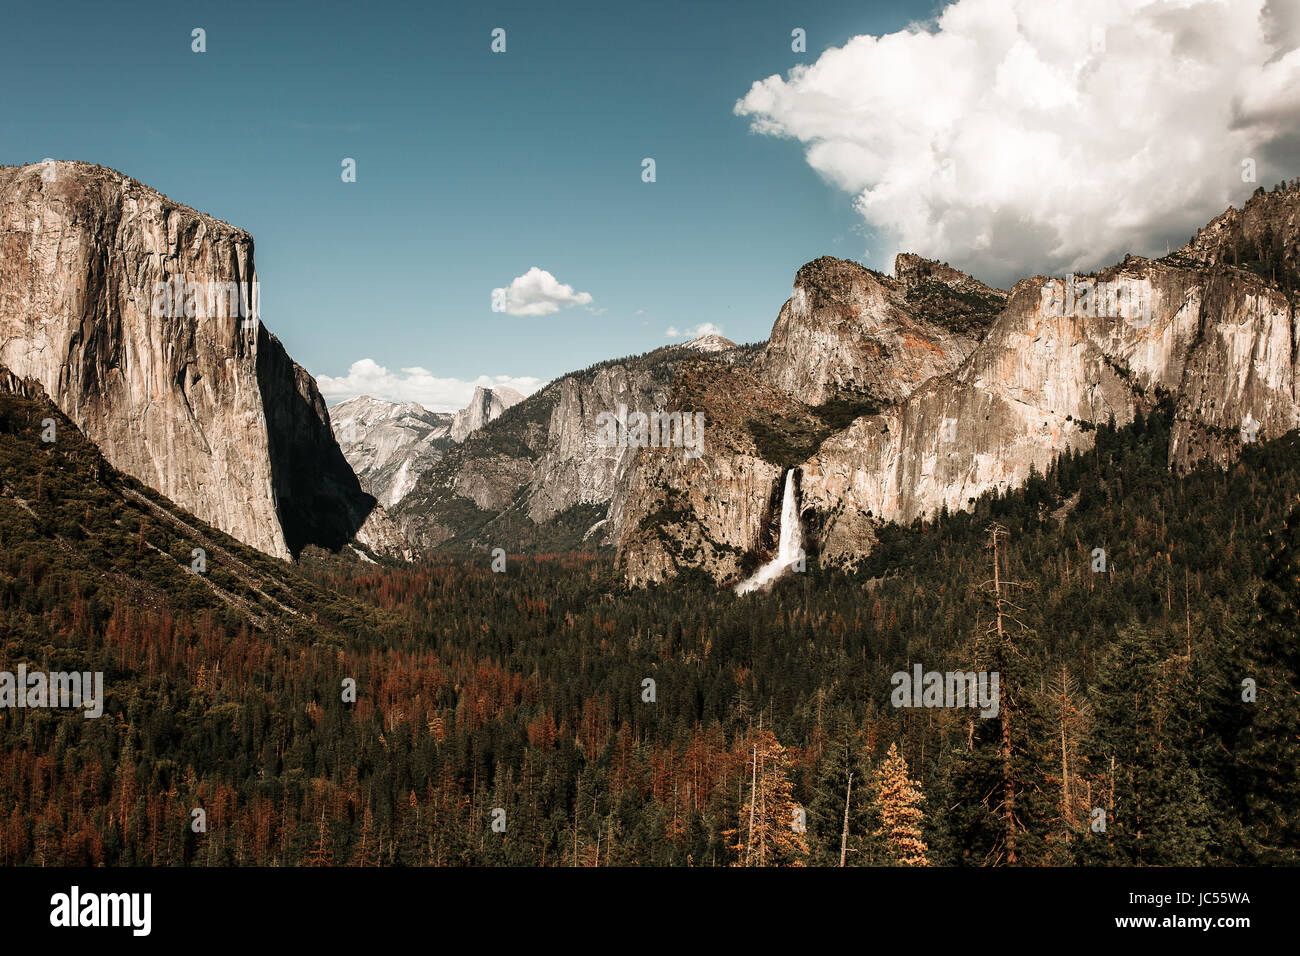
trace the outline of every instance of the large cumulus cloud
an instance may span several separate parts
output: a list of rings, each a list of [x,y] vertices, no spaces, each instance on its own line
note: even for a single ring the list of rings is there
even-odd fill
[[[787,75],[758,80],[734,108],[760,134],[793,138],[804,144],[808,163],[829,182],[846,191],[878,241],[873,244],[881,265],[900,249],[938,257],[1002,284],[1028,272],[1058,272],[1102,266],[1126,251],[1163,254],[1166,240],[1181,242],[1200,224],[1249,193],[1255,184],[1242,182],[1243,161],[1254,160],[1260,185],[1300,175],[1300,18],[1295,0],[956,0],[934,20],[885,37],[858,36]]]

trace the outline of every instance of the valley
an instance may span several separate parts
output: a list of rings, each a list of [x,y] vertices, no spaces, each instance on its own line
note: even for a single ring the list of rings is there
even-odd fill
[[[1023,278],[1004,292],[933,260],[900,253],[891,276],[830,256],[802,265],[766,341],[741,346],[714,333],[570,372],[530,394],[481,385],[458,413],[360,395],[332,406],[259,317],[151,314],[151,288],[183,272],[219,284],[255,282],[252,237],[101,166],[0,168],[0,639],[10,671],[102,674],[101,717],[24,706],[0,714],[0,861],[9,866],[444,865],[1264,865],[1296,863],[1300,488],[1297,182],[1257,193],[1161,260],[1132,256],[1091,276]],[[918,700],[896,701],[897,676],[920,673]],[[198,808],[213,821],[202,833],[176,825]],[[979,707],[957,705],[966,674]]]

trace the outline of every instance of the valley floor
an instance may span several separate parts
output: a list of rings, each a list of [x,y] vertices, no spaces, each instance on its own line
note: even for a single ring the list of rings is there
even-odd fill
[[[0,865],[536,865],[1287,864],[1298,863],[1300,686],[1300,442],[1295,434],[1246,449],[1234,467],[1175,477],[1165,468],[1169,414],[1099,431],[1096,450],[1064,458],[1023,490],[979,501],[974,512],[883,530],[879,546],[856,574],[810,569],[744,598],[689,576],[662,588],[627,590],[606,558],[580,553],[510,557],[500,574],[483,558],[372,566],[313,551],[296,567],[258,555],[177,512],[106,467],[88,442],[39,443],[40,402],[0,395],[0,642],[5,669],[102,671],[106,690],[102,718],[52,708],[0,710]],[[1001,689],[996,716],[968,707],[894,707],[896,673],[996,671]],[[194,547],[208,554],[203,574],[190,566]]]

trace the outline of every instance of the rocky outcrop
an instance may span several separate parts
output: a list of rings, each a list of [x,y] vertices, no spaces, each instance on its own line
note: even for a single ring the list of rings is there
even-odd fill
[[[590,507],[607,520],[595,523],[584,538],[616,546],[632,580],[655,580],[679,566],[696,566],[720,575],[739,573],[756,545],[763,549],[781,470],[806,459],[824,438],[845,425],[844,411],[904,397],[927,377],[951,370],[974,346],[975,336],[1006,296],[940,264],[910,256],[904,281],[874,274],[856,264],[825,258],[800,270],[795,289],[767,346],[738,346],[715,333],[637,357],[609,362],[559,379],[447,453],[397,508],[402,529],[425,548],[510,546],[514,528],[546,526],[572,510]],[[620,411],[701,413],[705,424],[702,454],[687,456],[682,448],[609,444],[600,438],[600,421]],[[825,320],[836,324],[829,337],[817,324]]]
[[[746,560],[671,544],[645,527],[659,520],[679,543],[719,542],[764,556],[773,546],[776,463],[797,466],[803,518],[812,531],[808,547],[822,559],[849,566],[872,548],[880,524],[969,508],[983,492],[1022,485],[1034,468],[1042,473],[1063,450],[1090,447],[1096,426],[1111,420],[1123,425],[1163,401],[1173,402],[1175,419],[1168,451],[1168,465],[1181,470],[1202,462],[1230,463],[1246,441],[1270,439],[1300,425],[1300,322],[1285,279],[1296,262],[1295,225],[1300,189],[1254,197],[1244,212],[1222,215],[1186,248],[1159,261],[1134,258],[1088,278],[1021,280],[977,346],[947,372],[940,363],[914,366],[915,379],[901,375],[892,401],[819,437],[815,423],[785,433],[785,451],[798,448],[800,436],[817,438],[818,446],[801,461],[770,448],[760,453],[764,467],[736,458],[738,447],[714,446],[722,459],[673,464],[637,457],[618,510],[621,567],[634,584],[661,580],[698,566],[720,582],[737,580]],[[880,391],[882,379],[866,362],[851,370],[843,343],[862,333],[857,315],[886,315],[897,327],[873,333],[875,340],[898,341],[913,327],[889,284],[848,264],[817,260],[778,319],[771,345],[757,366],[760,377],[803,399],[801,408],[863,387]],[[912,256],[899,256],[896,281],[948,325],[963,318],[937,305],[990,295],[956,270]],[[722,511],[704,496],[715,488],[742,489],[736,471],[755,476],[747,501],[728,494]],[[818,348],[832,349],[832,373],[821,374],[814,360]],[[751,434],[771,440],[771,432],[750,421]]]
[[[454,442],[462,442],[473,432],[499,417],[504,411],[522,401],[525,397],[516,390],[502,386],[492,388],[476,387],[472,397],[466,408],[456,413],[449,434]]]
[[[780,451],[781,433],[766,432],[776,421],[798,433],[815,434],[826,429],[809,409],[745,369],[701,361],[683,365],[676,376],[669,405],[699,413],[704,423],[703,453],[695,458],[676,448],[644,449],[630,456],[626,473],[618,480],[610,509],[610,538],[618,544],[617,558],[631,584],[643,584],[671,577],[684,568],[698,568],[719,579],[731,579],[746,571],[746,555],[754,551],[765,553],[776,546],[774,515],[779,512],[779,480],[785,468]]]
[[[624,445],[602,445],[600,438],[600,415],[617,415],[620,407],[633,411],[669,410],[669,378],[662,369],[639,368],[634,365],[610,364],[587,376],[570,376],[560,381],[555,406],[549,420],[547,443],[532,476],[528,497],[528,513],[534,522],[543,522],[575,504],[608,503],[613,497],[638,449]]]
[[[1221,265],[1243,268],[1287,289],[1300,288],[1300,178],[1288,186],[1268,193],[1260,186],[1240,210],[1230,207],[1199,231],[1184,249],[1169,258],[1188,265],[1205,268]]]
[[[337,549],[354,537],[378,550],[397,554],[404,550],[395,530],[361,487],[331,435],[327,410],[312,378],[295,363],[255,315],[257,277],[250,234],[176,203],[115,171],[80,163],[56,162],[0,169],[0,364],[41,384],[52,400],[100,448],[111,465],[154,488],[211,525],[266,553],[289,558],[311,543]]]
[[[907,521],[939,511],[967,509],[984,491],[1021,485],[1033,468],[1043,473],[1061,451],[1091,446],[1094,425],[1112,420],[1123,425],[1167,395],[1176,398],[1176,424],[1169,451],[1170,464],[1182,467],[1209,457],[1226,462],[1241,444],[1242,428],[1258,422],[1257,438],[1277,436],[1300,423],[1295,397],[1294,315],[1284,296],[1250,274],[1199,273],[1147,260],[1134,259],[1096,276],[1121,300],[1149,302],[1150,314],[1102,307],[1096,316],[1062,308],[1066,283],[1040,278],[1021,281],[991,333],[959,371],[928,383],[905,403],[861,419],[830,439],[802,466],[804,507],[824,515],[820,545],[825,556],[848,563],[865,550],[872,521]]]
[[[618,416],[620,407],[630,412],[673,411],[671,383],[680,364],[698,360],[720,364],[747,361],[748,352],[738,347],[711,354],[671,345],[645,355],[607,362],[560,378],[512,408],[453,448],[421,478],[416,487],[395,509],[401,527],[412,541],[427,548],[514,547],[536,528],[546,526],[577,510],[592,519],[578,531],[576,541],[606,545],[610,522],[594,527],[602,521],[638,450],[626,444],[601,442],[601,415]]]
[[[795,277],[793,294],[780,311],[765,350],[754,367],[759,377],[807,405],[820,405],[837,399],[889,403],[901,400],[930,378],[953,370],[972,352],[986,319],[1000,308],[1005,295],[949,268],[914,256],[900,256],[895,266],[900,275],[896,280],[846,260],[822,257],[801,267]]]
[[[360,396],[333,406],[329,411],[335,438],[365,490],[376,497],[384,507],[390,509],[413,488],[419,477],[438,460],[452,444],[451,429],[453,414],[433,412],[414,402],[396,403]]]

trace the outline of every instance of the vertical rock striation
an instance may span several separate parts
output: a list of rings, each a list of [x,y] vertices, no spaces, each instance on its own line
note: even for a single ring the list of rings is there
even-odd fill
[[[52,399],[102,451],[111,464],[162,493],[208,523],[269,554],[293,558],[309,543],[337,549],[354,537],[384,553],[402,553],[401,539],[359,484],[331,435],[327,410],[312,378],[291,360],[277,339],[223,296],[231,289],[242,290],[250,312],[257,278],[250,234],[176,203],[115,171],[82,163],[56,162],[0,169],[0,363],[18,375],[38,380]],[[193,284],[193,310],[159,308],[158,284],[179,281]]]
[[[391,508],[412,489],[420,476],[439,460],[452,444],[451,433],[452,413],[433,412],[414,402],[397,403],[360,396],[334,405],[329,412],[335,436],[344,454],[367,492],[373,494],[385,508]]]
[[[467,407],[456,413],[452,422],[450,434],[453,441],[462,442],[473,432],[499,417],[505,410],[521,402],[525,396],[510,387],[499,386],[494,388],[476,387]]]
[[[745,564],[715,546],[737,544],[763,555],[772,550],[772,464],[798,466],[803,513],[817,534],[808,546],[824,559],[849,566],[872,548],[879,524],[968,508],[983,492],[1022,485],[1033,469],[1044,471],[1063,450],[1090,447],[1095,427],[1112,419],[1120,425],[1166,401],[1175,409],[1167,463],[1177,470],[1202,462],[1230,463],[1245,441],[1270,439],[1300,425],[1300,327],[1295,296],[1300,287],[1300,188],[1255,195],[1243,210],[1220,215],[1185,248],[1158,261],[1134,257],[1088,278],[1021,280],[1006,299],[946,266],[904,254],[896,262],[897,279],[889,280],[840,260],[819,259],[800,270],[794,295],[781,311],[767,350],[755,365],[758,375],[831,424],[821,405],[857,395],[875,396],[875,408],[822,434],[814,424],[794,425],[766,448],[746,448],[743,441],[715,441],[700,461],[673,465],[639,455],[619,499],[619,562],[632,584],[663,580],[690,566],[703,568],[719,581],[737,580]],[[995,300],[1000,308],[976,346],[963,344],[976,329]],[[817,440],[810,456],[796,458],[800,435]],[[741,480],[723,474],[762,478],[747,500]],[[792,423],[800,413],[794,407],[780,415]],[[741,404],[757,412],[749,392]],[[743,456],[762,456],[761,468]]]

